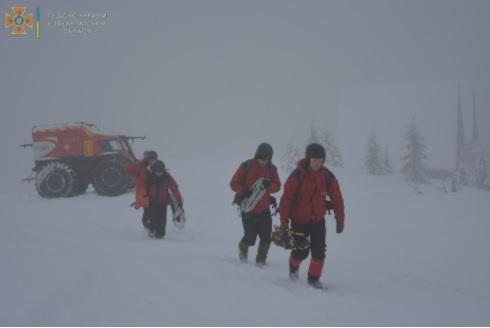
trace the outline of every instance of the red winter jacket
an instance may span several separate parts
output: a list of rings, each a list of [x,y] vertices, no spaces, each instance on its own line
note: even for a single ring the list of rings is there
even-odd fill
[[[305,167],[306,161],[307,160],[303,159],[298,162],[297,167],[291,174],[286,181],[280,203],[280,219],[282,224],[288,223],[290,218],[294,223],[307,223],[320,221],[326,215],[326,207],[325,202],[327,194],[333,204],[336,221],[339,223],[344,221],[344,206],[343,199],[338,181],[335,177],[327,168],[323,167],[317,172]]]
[[[256,159],[251,159],[241,164],[231,179],[230,186],[233,191],[240,194],[247,192],[250,189],[257,179],[262,178],[269,179],[271,182],[264,197],[259,201],[252,213],[257,214],[263,213],[269,209],[270,203],[270,194],[275,193],[280,190],[281,184],[277,171],[277,169],[272,163],[268,163],[265,167],[261,166]]]
[[[145,185],[145,190],[148,190],[148,194],[151,202],[155,202],[159,203],[168,202],[168,190],[170,189],[171,193],[176,197],[177,203],[183,205],[183,200],[179,190],[178,185],[172,176],[167,171],[160,180],[154,176],[150,176],[149,185]]]
[[[183,204],[183,200],[177,184],[172,176],[167,172],[165,172],[165,178],[163,182],[160,186],[159,198],[157,200],[157,188],[154,180],[148,187],[147,182],[149,175],[147,169],[147,163],[144,159],[135,163],[128,165],[127,170],[129,173],[135,177],[135,207],[148,207],[150,201],[162,202],[167,201],[168,193],[168,187],[176,198],[178,203]]]
[[[149,200],[146,194],[146,188],[145,184],[148,174],[147,168],[148,164],[144,159],[137,162],[128,165],[127,169],[128,173],[135,177],[135,208],[144,207],[148,207],[149,203]]]

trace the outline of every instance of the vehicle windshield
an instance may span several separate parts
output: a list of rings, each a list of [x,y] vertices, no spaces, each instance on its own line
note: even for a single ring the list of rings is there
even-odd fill
[[[104,141],[100,141],[99,143],[101,147],[104,152],[118,152],[125,149],[123,144],[122,144],[120,140],[102,140]]]

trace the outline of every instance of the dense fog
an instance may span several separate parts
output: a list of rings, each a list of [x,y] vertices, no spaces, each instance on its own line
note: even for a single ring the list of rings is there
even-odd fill
[[[490,37],[490,1],[362,1],[30,1],[27,10],[33,12],[40,7],[41,36],[37,40],[33,28],[24,36],[11,36],[9,29],[3,28],[0,39],[1,58],[0,81],[2,117],[0,129],[0,145],[3,155],[0,189],[6,191],[25,188],[19,181],[28,175],[33,164],[31,150],[18,148],[19,144],[30,142],[32,125],[83,121],[97,124],[102,131],[148,137],[145,141],[135,141],[135,150],[138,156],[146,149],[156,149],[163,158],[187,158],[199,164],[199,158],[251,157],[258,143],[266,140],[274,146],[276,163],[289,141],[302,148],[312,127],[330,133],[339,143],[347,167],[361,167],[367,138],[373,130],[378,136],[380,144],[391,152],[395,168],[399,169],[405,129],[413,116],[427,144],[431,167],[453,169],[455,165],[456,119],[459,91],[467,134],[471,135],[472,112],[476,106],[481,144],[490,149]],[[91,13],[103,15],[103,25],[81,33],[71,31],[60,25],[70,14]],[[15,1],[3,1],[0,5],[1,12],[9,12]]]

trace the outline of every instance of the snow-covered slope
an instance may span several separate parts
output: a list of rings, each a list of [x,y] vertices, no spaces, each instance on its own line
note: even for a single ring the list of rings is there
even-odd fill
[[[179,183],[184,196],[188,221],[185,230],[178,230],[170,223],[164,240],[149,240],[140,223],[141,213],[130,208],[132,194],[113,198],[101,197],[91,193],[74,198],[49,200],[39,198],[34,192],[0,194],[0,325],[323,325],[490,325],[490,289],[490,194],[469,189],[459,193],[440,193],[432,186],[422,186],[423,194],[416,193],[398,177],[372,177],[334,169],[343,190],[346,206],[346,230],[337,236],[333,216],[327,219],[327,257],[323,280],[330,287],[325,293],[306,286],[306,262],[300,270],[301,281],[293,283],[288,280],[287,252],[272,245],[267,267],[259,268],[251,264],[241,264],[237,259],[237,244],[241,236],[241,221],[231,203],[233,195],[228,186],[229,179],[241,161],[190,160],[166,162]]]

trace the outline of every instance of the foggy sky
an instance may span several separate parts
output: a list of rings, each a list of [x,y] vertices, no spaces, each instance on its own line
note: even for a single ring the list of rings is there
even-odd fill
[[[4,155],[0,180],[0,190],[8,190],[31,170],[33,154],[17,146],[30,141],[31,127],[38,124],[81,121],[96,123],[103,131],[148,136],[147,140],[136,145],[137,153],[150,148],[157,150],[163,158],[251,157],[258,142],[267,141],[274,145],[277,155],[292,136],[301,144],[313,121],[320,129],[327,128],[347,147],[367,138],[366,132],[356,128],[363,116],[390,126],[389,117],[400,119],[400,110],[410,118],[409,108],[419,108],[416,121],[421,121],[429,142],[439,126],[452,127],[455,114],[455,86],[460,80],[467,94],[474,91],[477,100],[480,134],[485,145],[490,146],[490,1],[392,1],[271,1],[29,1],[28,8],[41,7],[41,23],[45,24],[47,12],[76,11],[108,12],[107,25],[90,35],[67,35],[44,24],[40,40],[36,40],[32,31],[29,36],[12,38],[4,27],[0,35],[0,81],[1,107],[0,146]],[[0,5],[2,13],[21,2],[4,0]],[[385,131],[384,139],[395,140],[395,136]],[[363,99],[375,97],[380,100],[364,103]],[[419,114],[433,110],[426,118]],[[431,147],[440,148],[442,144],[438,141]],[[398,141],[388,146],[395,149]],[[404,103],[396,107],[398,98]],[[398,128],[393,133],[405,133]],[[447,138],[452,147],[455,141]],[[444,153],[435,156],[449,157]]]

